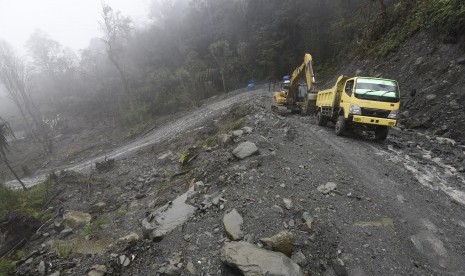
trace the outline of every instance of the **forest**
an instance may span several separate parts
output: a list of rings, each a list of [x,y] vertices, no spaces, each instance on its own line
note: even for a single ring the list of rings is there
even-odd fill
[[[43,31],[37,30],[31,35],[27,43],[29,58],[23,58],[4,40],[0,45],[0,80],[21,115],[23,129],[34,130],[34,135],[43,140],[45,150],[52,151],[47,132],[59,126],[60,117],[80,117],[87,121],[104,120],[125,127],[142,126],[153,118],[198,106],[204,98],[245,87],[250,82],[263,83],[279,79],[293,70],[306,52],[313,54],[318,81],[330,77],[340,65],[360,56],[385,56],[396,50],[402,42],[420,30],[428,29],[441,35],[443,40],[453,43],[464,30],[465,4],[459,0],[424,1],[412,0],[281,0],[202,0],[180,1],[152,1],[150,12],[152,24],[137,28],[133,26],[131,19],[103,2],[100,21],[101,37],[92,39],[88,47],[78,52],[74,52],[51,37]]]

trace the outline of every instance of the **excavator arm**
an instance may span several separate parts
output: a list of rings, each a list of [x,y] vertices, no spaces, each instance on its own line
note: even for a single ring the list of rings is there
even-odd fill
[[[296,101],[296,95],[298,87],[298,83],[301,78],[305,75],[307,86],[307,92],[311,91],[313,84],[315,81],[312,62],[312,56],[308,53],[304,55],[304,62],[298,67],[293,71],[290,81],[290,86],[288,96],[288,103],[293,105]]]

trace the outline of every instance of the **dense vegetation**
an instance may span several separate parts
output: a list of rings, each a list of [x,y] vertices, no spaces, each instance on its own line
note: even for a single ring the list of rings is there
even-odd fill
[[[288,73],[300,62],[304,53],[309,51],[314,57],[317,76],[325,75],[358,54],[385,55],[395,50],[408,38],[421,29],[428,29],[440,33],[446,42],[455,42],[465,28],[465,4],[459,0],[422,1],[416,0],[337,0],[333,1],[313,0],[169,0],[165,1],[153,1],[150,14],[154,24],[141,28],[134,28],[130,19],[104,4],[102,8],[102,38],[93,39],[88,47],[77,54],[63,46],[40,30],[33,33],[27,45],[34,62],[34,71],[30,80],[31,94],[42,100],[40,109],[49,111],[43,116],[49,118],[61,113],[82,117],[91,120],[100,119],[111,120],[130,126],[136,125],[158,115],[170,113],[197,105],[201,100],[218,93],[244,87],[250,82],[275,80]]]

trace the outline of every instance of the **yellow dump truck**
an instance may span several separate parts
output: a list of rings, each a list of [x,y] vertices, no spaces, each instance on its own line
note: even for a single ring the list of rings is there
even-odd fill
[[[320,90],[317,95],[317,99],[316,103],[317,109],[316,119],[318,125],[325,126],[329,120],[335,123],[335,131],[337,136],[343,136],[347,128],[358,126],[363,127],[368,130],[374,131],[376,140],[383,140],[387,139],[389,127],[395,126],[400,103],[400,93],[398,83],[394,80],[365,77],[357,77],[351,78],[344,76],[340,76],[333,88],[325,90]]]

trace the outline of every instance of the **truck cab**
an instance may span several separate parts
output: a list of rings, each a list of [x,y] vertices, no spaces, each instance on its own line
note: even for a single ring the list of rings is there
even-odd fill
[[[332,121],[336,124],[336,135],[342,135],[347,128],[356,125],[365,127],[366,129],[375,131],[375,138],[379,140],[385,140],[388,134],[388,127],[392,127],[396,125],[396,119],[400,104],[400,93],[398,83],[394,80],[365,77],[359,77],[349,78],[340,76],[335,86],[331,89],[319,91],[317,101],[318,110],[317,117],[317,121],[319,125],[326,124],[327,120]]]

